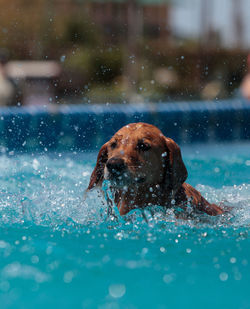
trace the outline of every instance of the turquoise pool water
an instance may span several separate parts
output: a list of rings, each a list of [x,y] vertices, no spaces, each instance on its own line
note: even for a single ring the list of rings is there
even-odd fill
[[[250,144],[233,144],[229,145],[199,145],[181,148],[189,173],[188,182],[200,190],[205,197],[214,202],[223,201],[233,206],[232,214],[218,218],[210,218],[205,215],[194,221],[176,220],[171,211],[166,218],[159,212],[154,217],[146,210],[147,222],[143,219],[140,211],[136,211],[126,218],[118,221],[107,220],[105,215],[106,207],[105,201],[93,191],[83,202],[83,193],[95,162],[96,154],[57,153],[43,154],[1,154],[0,159],[0,308],[171,308],[250,308],[250,242],[249,238],[250,224]]]

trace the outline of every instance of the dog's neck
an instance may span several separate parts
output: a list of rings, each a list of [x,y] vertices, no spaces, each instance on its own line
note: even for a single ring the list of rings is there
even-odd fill
[[[112,190],[114,195],[115,203],[117,206],[121,215],[127,214],[130,210],[137,208],[144,208],[151,205],[160,205],[164,206],[171,207],[171,198],[172,200],[171,194],[168,194],[163,186],[159,184],[149,185],[143,185],[131,187],[126,189],[127,190],[114,188]]]

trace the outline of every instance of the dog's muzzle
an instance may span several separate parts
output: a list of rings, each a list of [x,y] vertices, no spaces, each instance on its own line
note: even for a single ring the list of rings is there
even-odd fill
[[[120,177],[120,179],[125,176],[126,176],[127,167],[123,159],[118,157],[113,157],[108,160],[106,164],[106,167],[108,171],[108,178],[111,180],[118,180]]]
[[[113,157],[108,160],[106,164],[106,168],[107,172],[104,178],[109,180],[119,186],[120,185],[125,185],[134,183],[135,184],[140,184],[145,182],[145,177],[136,176],[132,176],[131,172],[129,171],[128,167],[123,159],[119,157]]]

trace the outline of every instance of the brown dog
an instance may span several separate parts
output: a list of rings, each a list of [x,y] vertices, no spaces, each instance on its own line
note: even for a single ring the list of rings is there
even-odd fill
[[[150,205],[160,205],[168,208],[179,207],[185,210],[188,206],[195,210],[201,211],[213,216],[222,214],[223,210],[218,206],[214,204],[210,204],[195,188],[185,182],[187,175],[187,171],[182,159],[180,148],[172,139],[165,137],[159,129],[152,125],[144,123],[133,123],[123,127],[106,143],[101,148],[99,152],[96,165],[90,179],[88,190],[101,185],[105,178],[110,181],[115,202],[121,215],[123,215],[136,208],[143,208]]]

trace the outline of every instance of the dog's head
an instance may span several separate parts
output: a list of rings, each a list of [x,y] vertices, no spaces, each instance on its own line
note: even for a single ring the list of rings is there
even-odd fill
[[[113,187],[121,188],[123,187],[163,185],[167,188],[176,192],[187,178],[187,171],[182,159],[180,148],[172,139],[165,137],[159,129],[152,125],[143,123],[133,123],[123,127],[105,144],[101,148],[99,152],[96,165],[90,179],[88,190],[101,185],[104,179],[108,179],[112,183]]]

